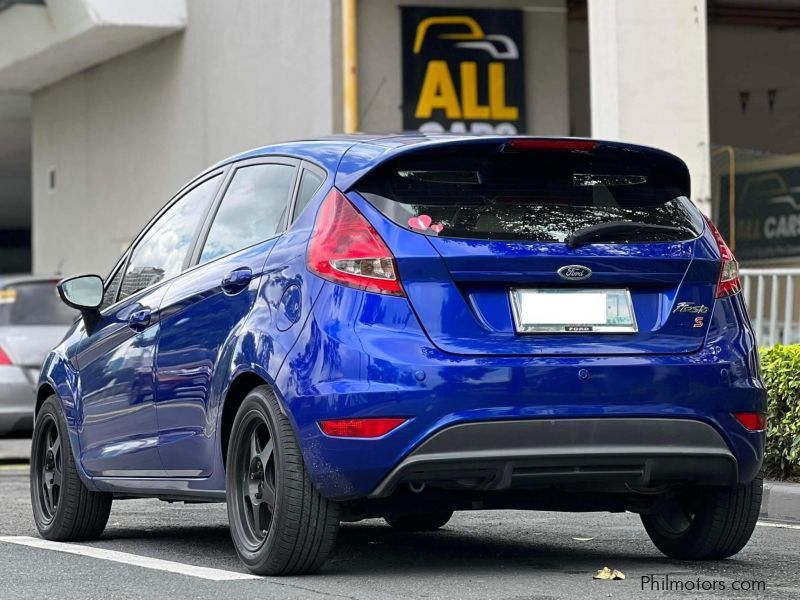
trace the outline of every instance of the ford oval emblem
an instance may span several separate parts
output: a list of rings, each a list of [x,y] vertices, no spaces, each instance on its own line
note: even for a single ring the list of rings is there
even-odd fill
[[[568,265],[558,269],[557,272],[560,277],[566,280],[575,281],[583,280],[588,278],[592,275],[592,271],[587,267],[580,265]]]

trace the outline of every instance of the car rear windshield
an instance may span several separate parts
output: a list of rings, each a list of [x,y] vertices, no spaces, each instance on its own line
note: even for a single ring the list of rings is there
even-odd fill
[[[59,325],[68,325],[76,318],[77,312],[64,304],[58,296],[55,281],[44,281],[40,282],[28,282],[13,284],[0,288],[0,326]]]
[[[354,187],[380,211],[397,224],[421,233],[442,237],[490,240],[523,240],[539,242],[563,242],[576,231],[605,223],[618,221],[664,227],[619,228],[594,236],[593,242],[622,243],[688,240],[698,236],[704,230],[702,216],[688,198],[688,176],[685,165],[670,155],[626,148],[597,149],[590,152],[555,150],[518,151],[496,143],[477,147],[464,145],[416,152],[387,162],[359,181]]]

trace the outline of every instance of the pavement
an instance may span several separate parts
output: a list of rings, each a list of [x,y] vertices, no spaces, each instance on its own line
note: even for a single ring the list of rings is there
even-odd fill
[[[103,539],[91,543],[55,545],[39,540],[30,515],[27,468],[6,464],[0,470],[0,598],[98,598],[275,598],[424,599],[447,598],[471,599],[636,598],[800,598],[800,575],[796,563],[800,552],[800,524],[761,521],[749,545],[733,559],[708,562],[683,562],[667,559],[654,548],[635,514],[578,514],[512,511],[458,513],[444,529],[431,533],[396,533],[376,519],[342,526],[333,555],[319,574],[304,577],[252,578],[239,563],[230,540],[224,504],[186,505],[147,500],[116,501]],[[624,572],[626,580],[594,581],[592,575],[604,566]],[[694,586],[691,592],[675,592],[675,585]],[[667,576],[673,591],[662,588]]]

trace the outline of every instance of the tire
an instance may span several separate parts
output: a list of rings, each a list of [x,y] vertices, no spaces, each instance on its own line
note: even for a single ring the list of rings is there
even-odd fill
[[[268,386],[259,386],[247,396],[238,410],[231,431],[226,464],[226,484],[227,507],[232,539],[238,556],[248,569],[257,575],[283,575],[312,573],[320,568],[333,548],[339,525],[340,506],[319,494],[310,481],[289,420],[281,411],[277,398]]]
[[[392,528],[399,531],[414,532],[434,531],[442,527],[447,524],[453,515],[453,510],[430,513],[407,515],[396,517],[386,517],[385,520]]]
[[[721,559],[735,555],[747,544],[756,525],[762,500],[763,475],[759,474],[750,484],[734,487],[700,487],[684,488],[672,499],[667,501],[659,513],[641,516],[642,521],[649,536],[659,550],[671,558],[691,560]]]
[[[36,418],[31,450],[30,477],[31,502],[36,526],[42,538],[55,541],[84,541],[98,538],[104,530],[108,520],[112,504],[112,495],[88,490],[81,480],[75,463],[67,426],[60,404],[56,396],[50,396],[43,404]]]

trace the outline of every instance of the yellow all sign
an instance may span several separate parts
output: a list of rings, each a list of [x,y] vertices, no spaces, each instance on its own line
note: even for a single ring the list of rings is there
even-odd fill
[[[442,60],[432,60],[427,63],[426,71],[414,116],[420,119],[430,118],[434,110],[442,109],[448,119],[485,120],[517,120],[519,115],[519,107],[506,105],[506,88],[505,65],[500,62],[490,62],[487,69],[488,89],[488,104],[479,104],[478,99],[478,66],[476,62],[468,61],[459,63],[461,87],[460,95],[457,91],[447,62]]]

